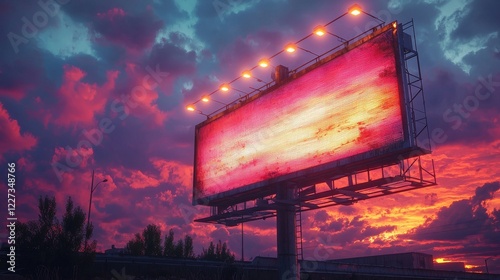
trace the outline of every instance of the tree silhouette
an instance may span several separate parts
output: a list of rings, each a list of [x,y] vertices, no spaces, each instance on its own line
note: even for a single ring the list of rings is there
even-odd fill
[[[139,256],[145,255],[146,256],[162,256],[161,235],[161,230],[159,226],[154,224],[150,224],[143,230],[142,234],[138,233],[135,234],[133,239],[128,242],[126,246],[126,249],[129,254]]]
[[[63,217],[59,243],[62,250],[70,252],[77,252],[83,249],[83,243],[85,235],[84,225],[85,223],[85,214],[80,207],[75,207],[70,196],[66,204],[66,211]]]
[[[194,256],[193,240],[189,235],[185,235],[184,242],[184,246],[183,257],[186,258],[194,258],[195,254]]]
[[[174,240],[174,233],[173,229],[170,229],[169,232],[168,236],[165,237],[164,248],[163,255],[166,257],[174,257],[174,247],[175,249]]]
[[[216,260],[215,250],[215,246],[213,242],[211,241],[209,245],[207,250],[206,251],[203,247],[202,252],[199,257],[201,258],[199,259],[212,260]]]
[[[143,230],[142,234],[136,233],[133,239],[127,243],[126,247],[128,254],[139,256],[145,255],[148,256],[159,256],[179,258],[195,258],[193,240],[189,235],[185,235],[184,239],[180,239],[175,242],[173,229],[169,229],[168,235],[165,236],[164,245],[162,248],[161,243],[161,231],[160,226],[154,224],[150,224]]]
[[[17,230],[18,248],[23,251],[32,258],[31,262],[44,265],[51,264],[54,260],[56,254],[57,230],[57,219],[55,218],[56,206],[55,198],[50,198],[47,196],[43,198],[39,196],[38,205],[39,212],[38,221],[30,221],[26,223],[19,223]]]
[[[58,272],[63,276],[71,275],[73,269],[80,267],[87,267],[91,262],[95,251],[96,241],[93,242],[93,246],[85,251],[86,254],[79,254],[83,248],[83,241],[85,234],[92,235],[92,231],[86,232],[84,228],[85,222],[85,214],[80,207],[75,207],[70,196],[67,201],[61,224],[56,217],[56,211],[57,207],[55,197],[50,198],[46,196],[44,197],[39,197],[38,204],[39,215],[37,221],[31,221],[24,223],[19,223],[16,230],[19,250],[21,259],[25,260],[19,263],[26,265],[25,270],[28,273],[32,273],[36,266],[41,265]]]
[[[126,249],[129,254],[137,256],[141,256],[144,255],[144,240],[140,234],[138,233],[136,233],[133,239],[128,242],[126,246]]]
[[[147,256],[161,256],[162,254],[161,237],[161,230],[159,226],[153,224],[149,224],[144,230],[142,235],[144,242],[144,254]]]
[[[224,242],[223,244],[220,239],[217,244],[215,246],[213,242],[210,242],[210,244],[207,250],[203,249],[203,250],[199,257],[200,259],[216,261],[225,261],[232,262],[235,260],[235,256],[230,251],[227,247],[227,244]]]
[[[71,197],[69,197],[66,204],[65,213],[63,216],[62,223],[57,228],[57,232],[58,240],[56,248],[58,252],[59,262],[61,264],[65,264],[70,266],[78,261],[78,252],[82,251],[84,247],[84,238],[86,233],[85,226],[85,214],[79,206],[75,208]]]
[[[176,244],[174,250],[174,256],[178,258],[182,258],[183,257],[184,247],[183,240],[181,239],[179,239]]]

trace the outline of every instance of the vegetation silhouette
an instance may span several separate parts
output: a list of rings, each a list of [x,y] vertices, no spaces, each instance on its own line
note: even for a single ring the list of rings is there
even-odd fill
[[[19,253],[18,258],[19,269],[20,274],[26,275],[32,278],[40,278],[40,274],[53,279],[83,276],[89,269],[94,259],[97,242],[94,240],[85,247],[83,242],[86,236],[89,240],[92,236],[93,230],[92,224],[87,228],[85,225],[86,220],[84,211],[78,206],[76,208],[70,196],[66,202],[64,213],[60,222],[57,218],[56,213],[57,205],[55,197],[40,196],[38,202],[38,209],[39,211],[38,220],[30,221],[25,223],[19,222],[16,228],[16,242]]]
[[[200,255],[196,256],[194,252],[193,240],[191,236],[185,235],[183,239],[180,239],[175,242],[174,234],[174,230],[170,229],[166,235],[162,247],[161,236],[161,230],[159,225],[149,224],[144,229],[142,233],[136,233],[132,239],[128,241],[125,250],[126,254],[135,256],[166,257],[175,258],[194,259],[196,258],[204,260],[216,261],[233,262],[235,257],[228,248],[226,242],[223,243],[219,240],[217,244],[210,242],[210,244],[206,250],[204,248]]]

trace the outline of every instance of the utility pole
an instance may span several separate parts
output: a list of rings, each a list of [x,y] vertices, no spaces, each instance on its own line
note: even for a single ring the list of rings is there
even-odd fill
[[[242,263],[244,260],[244,236],[243,225],[243,221],[241,224],[241,254],[242,254],[241,259]]]
[[[92,201],[93,193],[96,189],[97,187],[100,183],[104,183],[108,181],[109,180],[105,179],[101,181],[94,186],[94,170],[92,170],[92,176],[90,190],[90,195],[88,212],[86,229],[85,236],[84,251],[87,247],[88,241],[88,236],[87,234],[89,230],[90,222],[91,205]]]

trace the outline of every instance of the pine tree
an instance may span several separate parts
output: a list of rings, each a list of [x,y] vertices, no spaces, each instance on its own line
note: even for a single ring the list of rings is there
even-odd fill
[[[185,235],[184,242],[184,248],[183,257],[186,258],[194,258],[193,244],[193,240],[189,235]]]
[[[163,254],[165,257],[174,257],[174,251],[175,247],[174,242],[174,233],[173,229],[170,229],[169,232],[168,236],[165,237],[164,245],[164,249]]]
[[[184,247],[183,240],[181,239],[179,239],[174,249],[174,256],[178,258],[182,258],[183,256],[184,251]]]

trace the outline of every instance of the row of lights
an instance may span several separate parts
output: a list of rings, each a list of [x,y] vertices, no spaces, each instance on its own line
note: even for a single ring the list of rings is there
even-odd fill
[[[230,83],[235,81],[242,77],[246,79],[253,78],[257,79],[260,82],[264,82],[259,79],[252,76],[251,71],[258,67],[256,66],[248,70],[243,71],[240,77],[236,78],[231,82],[222,84],[219,89],[209,94],[204,96],[199,100],[187,106],[186,109],[189,111],[196,111],[208,117],[209,116],[202,113],[202,112],[196,109],[194,105],[200,101],[205,102],[210,102],[210,95],[211,95],[219,90],[225,92],[229,91],[230,87]],[[373,17],[373,16],[363,11],[359,5],[355,4],[348,9],[348,12],[333,20],[325,25],[320,25],[314,28],[313,33],[314,34],[320,37],[328,34],[338,38],[340,40],[345,42],[346,40],[343,38],[327,31],[326,26],[348,13],[349,14],[356,16],[362,13],[366,14]],[[293,53],[298,49],[300,49],[313,54],[317,56],[317,55],[307,50],[301,48],[295,43],[288,43],[283,50],[271,57],[272,58],[276,56],[284,51],[289,53]],[[271,65],[270,58],[263,58],[258,62],[258,66],[265,68]],[[299,42],[309,37],[312,34],[310,34],[302,39],[297,42]],[[212,99],[212,101],[226,105],[226,104]]]

